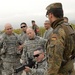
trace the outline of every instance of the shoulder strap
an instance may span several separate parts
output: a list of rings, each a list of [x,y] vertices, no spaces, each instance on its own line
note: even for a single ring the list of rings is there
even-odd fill
[[[61,24],[63,25],[60,26],[62,26],[67,36],[68,35],[74,34],[74,30],[68,25]]]

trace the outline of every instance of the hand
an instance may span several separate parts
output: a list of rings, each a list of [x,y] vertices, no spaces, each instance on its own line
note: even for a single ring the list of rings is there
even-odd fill
[[[21,46],[18,46],[18,50],[20,50],[20,52],[23,48],[23,45],[19,45]]]
[[[25,68],[25,72],[30,72],[30,68],[26,66]]]

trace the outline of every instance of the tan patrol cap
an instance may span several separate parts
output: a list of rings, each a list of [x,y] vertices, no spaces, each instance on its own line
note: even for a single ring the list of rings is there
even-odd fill
[[[53,3],[49,5],[46,7],[46,10],[48,10],[56,8],[61,8],[62,10],[62,4],[60,3]]]

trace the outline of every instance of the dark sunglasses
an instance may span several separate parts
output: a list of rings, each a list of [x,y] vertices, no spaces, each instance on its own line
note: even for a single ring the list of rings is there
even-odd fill
[[[25,28],[27,26],[21,26],[21,28]]]
[[[33,55],[34,58],[39,56],[39,54],[35,54],[37,55]]]

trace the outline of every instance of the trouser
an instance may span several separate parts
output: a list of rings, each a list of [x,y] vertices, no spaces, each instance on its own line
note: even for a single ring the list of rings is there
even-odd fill
[[[17,73],[17,74],[14,73],[14,69],[20,66],[19,60],[18,63],[15,63],[11,62],[13,63],[7,62],[3,62],[3,66],[2,75],[21,75],[22,72]]]

